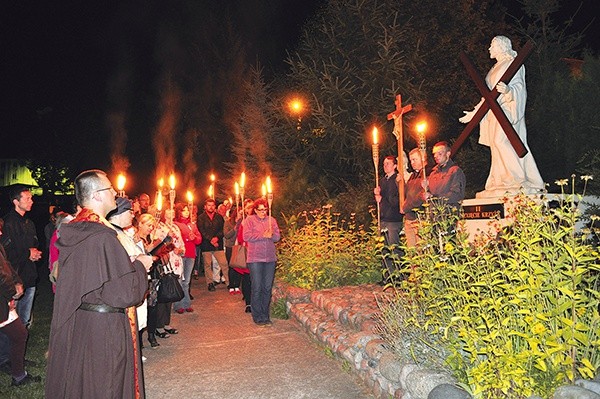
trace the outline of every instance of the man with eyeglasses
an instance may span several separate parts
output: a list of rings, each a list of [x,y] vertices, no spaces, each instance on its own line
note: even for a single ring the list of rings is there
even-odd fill
[[[147,273],[152,264],[151,256],[143,254],[135,256],[133,262],[119,241],[115,230],[106,219],[107,214],[116,207],[115,197],[116,193],[105,173],[99,170],[88,170],[80,174],[75,180],[75,194],[78,202],[83,208],[74,220],[62,226],[58,240],[60,273],[57,280],[49,343],[45,398],[91,398],[95,397],[132,398],[145,397],[140,348],[135,313],[127,309],[142,303],[147,289]]]

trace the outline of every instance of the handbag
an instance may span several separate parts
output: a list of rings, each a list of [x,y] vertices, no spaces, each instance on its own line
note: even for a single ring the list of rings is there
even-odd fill
[[[230,267],[241,268],[247,268],[247,262],[246,264],[247,254],[247,248],[242,245],[233,245],[232,250],[231,259],[229,265]]]
[[[162,303],[178,302],[184,298],[184,292],[182,287],[179,281],[179,276],[174,273],[170,265],[165,265],[165,273],[161,275],[158,286],[157,302]]]

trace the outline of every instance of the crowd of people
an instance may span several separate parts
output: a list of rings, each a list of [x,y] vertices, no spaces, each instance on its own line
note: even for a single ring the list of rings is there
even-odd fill
[[[45,397],[144,397],[143,369],[145,341],[150,349],[160,347],[159,341],[179,332],[171,323],[171,315],[195,312],[190,288],[197,269],[204,270],[207,291],[213,292],[224,283],[230,295],[240,298],[240,312],[249,313],[258,327],[271,326],[269,311],[276,259],[275,242],[281,238],[277,222],[268,212],[268,203],[265,199],[245,200],[240,210],[227,201],[218,205],[212,197],[205,201],[203,211],[188,203],[177,203],[160,211],[145,193],[133,199],[118,196],[106,174],[98,169],[81,172],[75,181],[76,210],[71,214],[57,210],[51,214],[51,227],[46,229],[49,275],[55,295],[48,353]],[[0,220],[0,342],[0,366],[12,374],[12,385],[25,385],[42,379],[25,372],[25,353],[37,276],[36,262],[41,259],[42,253],[33,222],[25,216],[34,203],[31,193],[25,186],[18,186],[10,193],[15,208]],[[183,293],[180,300],[173,302],[160,301],[160,281],[168,272],[177,276]],[[245,246],[248,264],[229,267],[233,247]]]

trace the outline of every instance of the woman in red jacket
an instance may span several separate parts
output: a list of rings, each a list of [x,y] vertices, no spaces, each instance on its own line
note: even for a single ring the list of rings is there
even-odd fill
[[[181,315],[185,312],[193,312],[189,291],[190,281],[195,262],[196,254],[196,246],[201,243],[202,237],[198,229],[196,224],[191,221],[190,216],[190,210],[187,204],[178,203],[175,208],[175,224],[179,227],[185,246],[185,253],[183,259],[183,271],[181,284],[184,292],[184,297],[181,301],[174,303],[174,310]]]

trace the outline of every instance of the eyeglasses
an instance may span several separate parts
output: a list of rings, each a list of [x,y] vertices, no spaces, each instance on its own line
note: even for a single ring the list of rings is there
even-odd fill
[[[112,185],[109,187],[100,189],[93,191],[95,192],[99,192],[109,190],[113,190],[113,186]]]
[[[259,211],[263,212],[261,211],[266,211],[269,209],[265,208],[257,208],[254,210]]]

